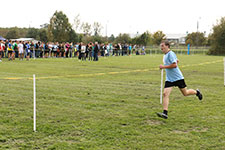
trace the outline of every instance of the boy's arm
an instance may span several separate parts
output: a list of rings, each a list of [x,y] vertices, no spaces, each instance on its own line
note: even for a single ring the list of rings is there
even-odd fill
[[[177,63],[175,62],[169,65],[160,65],[159,68],[162,69],[169,69],[176,68],[177,67]]]
[[[178,63],[179,63],[179,61],[174,53],[171,54],[171,56],[170,54],[168,59],[171,60],[168,62],[174,62],[169,65],[162,65],[162,64],[158,67],[161,69],[169,69],[176,68]]]

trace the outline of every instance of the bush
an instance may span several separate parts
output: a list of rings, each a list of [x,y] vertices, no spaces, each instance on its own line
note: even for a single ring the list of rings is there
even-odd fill
[[[211,48],[210,46],[209,54],[214,55],[225,55],[225,17],[221,18],[220,22],[218,22],[218,24],[213,27],[213,32],[210,36],[209,38],[211,43]]]

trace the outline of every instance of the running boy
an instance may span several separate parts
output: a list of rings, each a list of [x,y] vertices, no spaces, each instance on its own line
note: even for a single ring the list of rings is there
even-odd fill
[[[177,63],[179,62],[174,52],[170,50],[170,45],[168,41],[162,41],[161,45],[161,49],[164,54],[165,54],[164,59],[164,65],[160,65],[159,68],[161,69],[165,69],[166,71],[166,78],[164,90],[163,95],[163,113],[157,113],[158,116],[163,118],[166,119],[168,118],[168,113],[169,97],[172,90],[174,86],[178,86],[181,92],[184,96],[195,95],[200,99],[198,100],[202,100],[203,97],[199,90],[187,89],[182,73],[178,67]]]

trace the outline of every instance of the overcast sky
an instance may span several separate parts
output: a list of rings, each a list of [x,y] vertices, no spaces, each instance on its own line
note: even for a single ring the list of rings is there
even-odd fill
[[[225,0],[53,0],[5,0],[0,3],[1,16],[0,27],[31,27],[40,28],[40,24],[49,23],[50,19],[56,10],[64,12],[70,20],[68,21],[72,24],[76,15],[80,14],[81,22],[88,22],[92,25],[95,21],[101,23],[103,27],[102,31],[102,35],[106,35],[106,25],[107,27],[107,35],[109,36],[112,34],[117,35],[120,33],[127,33],[136,34],[137,32],[142,33],[147,30],[152,33],[161,30],[165,33],[184,34],[188,31],[189,33],[197,31],[197,21],[199,21],[199,31],[202,32],[206,31],[207,35],[211,30],[214,24],[216,24],[218,19],[225,16]]]

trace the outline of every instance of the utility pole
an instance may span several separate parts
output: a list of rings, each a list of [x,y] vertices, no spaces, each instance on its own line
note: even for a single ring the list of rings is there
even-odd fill
[[[200,16],[197,21],[197,27],[196,40],[196,45],[199,46],[199,36],[198,38],[199,30],[199,21],[201,18]]]
[[[106,38],[108,42],[108,34],[107,36],[108,32],[107,34],[108,30],[107,32],[108,28],[108,25],[109,21],[107,19],[106,26]]]

